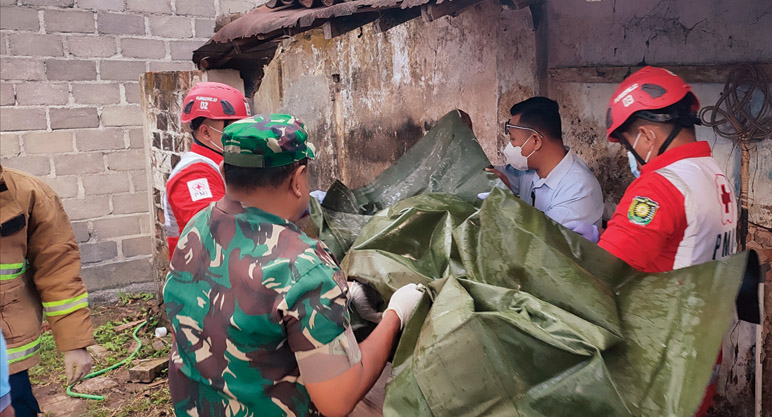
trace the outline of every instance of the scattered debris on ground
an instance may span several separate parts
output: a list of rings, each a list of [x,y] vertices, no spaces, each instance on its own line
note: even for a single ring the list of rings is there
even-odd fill
[[[129,294],[121,293],[117,304],[110,306],[98,306],[92,309],[92,317],[97,345],[88,348],[93,360],[93,371],[104,369],[126,358],[138,347],[132,336],[133,330],[147,319],[147,324],[137,332],[137,336],[143,343],[132,363],[109,372],[83,381],[73,388],[75,392],[106,396],[102,401],[74,398],[67,395],[61,354],[57,351],[50,330],[46,330],[41,338],[41,363],[29,371],[35,394],[46,417],[124,417],[128,416],[147,417],[174,416],[170,400],[166,367],[160,364],[168,357],[171,335],[156,339],[154,332],[161,314],[151,293]],[[130,377],[130,368],[150,363],[156,365],[141,378],[147,383],[134,383]]]

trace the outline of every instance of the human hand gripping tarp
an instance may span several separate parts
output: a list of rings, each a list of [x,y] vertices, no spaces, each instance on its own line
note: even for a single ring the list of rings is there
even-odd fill
[[[744,253],[719,261],[661,274],[639,273],[584,238],[558,224],[504,190],[490,188],[489,178],[475,165],[488,166],[487,159],[469,151],[458,177],[469,177],[459,185],[476,184],[460,195],[426,194],[418,187],[410,198],[393,201],[384,197],[341,199],[329,191],[323,207],[316,205],[317,223],[327,228],[321,239],[347,253],[340,265],[349,277],[372,285],[387,301],[397,288],[409,283],[422,283],[429,291],[405,327],[394,358],[394,375],[387,387],[384,416],[600,416],[691,416],[701,399],[734,307],[734,297],[748,266],[756,262],[752,253]],[[359,218],[364,225],[345,225],[341,213]],[[480,208],[476,193],[491,190]],[[371,217],[366,207],[389,207]],[[342,241],[337,224],[349,227]],[[453,161],[440,161],[437,166],[450,165]],[[454,134],[458,141],[467,134]],[[453,192],[452,185],[440,191]],[[427,185],[425,191],[438,191]]]
[[[720,261],[660,274],[646,274],[636,271],[577,234],[566,229],[505,191],[494,190],[481,209],[448,195],[421,195],[401,202],[373,218],[360,235],[341,265],[348,276],[374,286],[386,297],[407,282],[421,282],[431,290],[433,301],[424,300],[406,326],[394,358],[394,376],[387,386],[384,416],[463,416],[691,416],[701,399],[734,307],[734,298],[747,265],[755,261],[748,252]]]

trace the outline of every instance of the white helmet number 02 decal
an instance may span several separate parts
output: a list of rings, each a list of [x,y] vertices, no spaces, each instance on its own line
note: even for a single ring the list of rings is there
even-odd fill
[[[208,102],[204,101],[201,101],[200,104],[200,109],[208,109]]]

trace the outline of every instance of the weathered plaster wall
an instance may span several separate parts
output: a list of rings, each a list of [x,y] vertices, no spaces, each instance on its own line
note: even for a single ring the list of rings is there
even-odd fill
[[[695,1],[645,0],[636,2],[564,0],[548,2],[548,59],[550,67],[620,66],[650,64],[669,67],[678,73],[678,68],[670,65],[711,64],[772,61],[772,3],[767,0],[734,1],[728,0]],[[622,147],[605,141],[605,115],[607,102],[617,84],[609,83],[559,82],[548,79],[550,95],[561,103],[567,144],[583,156],[600,180],[606,200],[606,217],[610,216],[623,192],[632,179]],[[724,365],[720,377],[719,388],[725,399],[721,406],[728,415],[741,416],[753,415],[756,327],[742,323],[733,327],[724,344]],[[750,167],[750,212],[751,230],[748,247],[772,249],[772,139],[754,146]],[[739,195],[739,149],[731,141],[718,137],[709,128],[698,128],[697,137],[710,143],[715,157],[734,183]],[[692,84],[703,106],[716,104],[724,84]],[[771,346],[765,348],[767,354],[772,355]]]
[[[312,139],[322,151],[322,157],[312,165],[317,187],[325,188],[336,178],[351,186],[364,185],[393,162],[431,127],[435,121],[449,111],[458,108],[470,114],[478,139],[491,159],[497,160],[504,140],[500,123],[512,104],[533,95],[538,85],[534,63],[535,47],[531,18],[529,10],[505,10],[496,2],[491,0],[453,17],[445,17],[429,23],[416,19],[383,33],[376,33],[370,25],[326,41],[320,29],[289,39],[281,46],[276,58],[266,67],[264,80],[254,98],[256,112],[290,112],[306,122]]]
[[[708,63],[769,62],[772,56],[772,2],[761,0],[739,2],[728,0],[713,0],[706,2],[663,0],[645,0],[637,2],[567,0],[548,2],[548,58],[550,67],[573,67],[648,64],[666,66],[670,64],[686,65]],[[611,84],[567,83],[551,82],[549,92],[563,105],[564,129],[570,146],[585,156],[604,188],[607,205],[607,217],[632,177],[627,172],[626,161],[620,147],[602,143],[605,129],[605,111],[608,98],[615,87]],[[755,171],[754,191],[752,196],[751,221],[772,229],[772,160],[766,158]],[[715,136],[708,128],[700,131],[700,138],[715,145],[715,156],[721,160],[730,175],[738,174],[738,152],[731,152],[732,144]],[[703,106],[715,104],[723,85],[718,84],[694,85]],[[771,141],[759,148],[759,157],[769,153],[772,147]]]
[[[145,149],[150,175],[150,189],[149,202],[153,224],[152,240],[153,244],[153,273],[160,294],[168,268],[169,250],[167,246],[164,228],[163,195],[165,191],[165,185],[174,166],[180,161],[182,154],[189,150],[192,140],[189,129],[180,122],[182,103],[189,89],[198,82],[212,81],[224,83],[244,91],[243,81],[235,70],[214,70],[209,72],[191,71],[147,72],[140,77],[140,90],[145,142]]]
[[[597,1],[577,0],[548,0],[550,33],[549,40],[549,66],[598,65],[627,65],[641,63],[709,63],[755,61],[772,55],[769,29],[772,25],[772,3],[767,0],[708,0],[642,0],[634,1],[602,0]]]

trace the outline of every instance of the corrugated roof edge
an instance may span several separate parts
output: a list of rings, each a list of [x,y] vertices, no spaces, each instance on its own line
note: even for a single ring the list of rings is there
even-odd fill
[[[225,26],[212,37],[209,42],[223,43],[232,41],[236,39],[265,35],[281,29],[298,29],[313,26],[316,21],[331,19],[338,17],[349,16],[361,12],[381,11],[399,7],[403,9],[420,6],[429,3],[429,0],[356,0],[336,4],[332,6],[306,9],[302,8],[269,9],[265,6],[261,6],[249,12]]]

